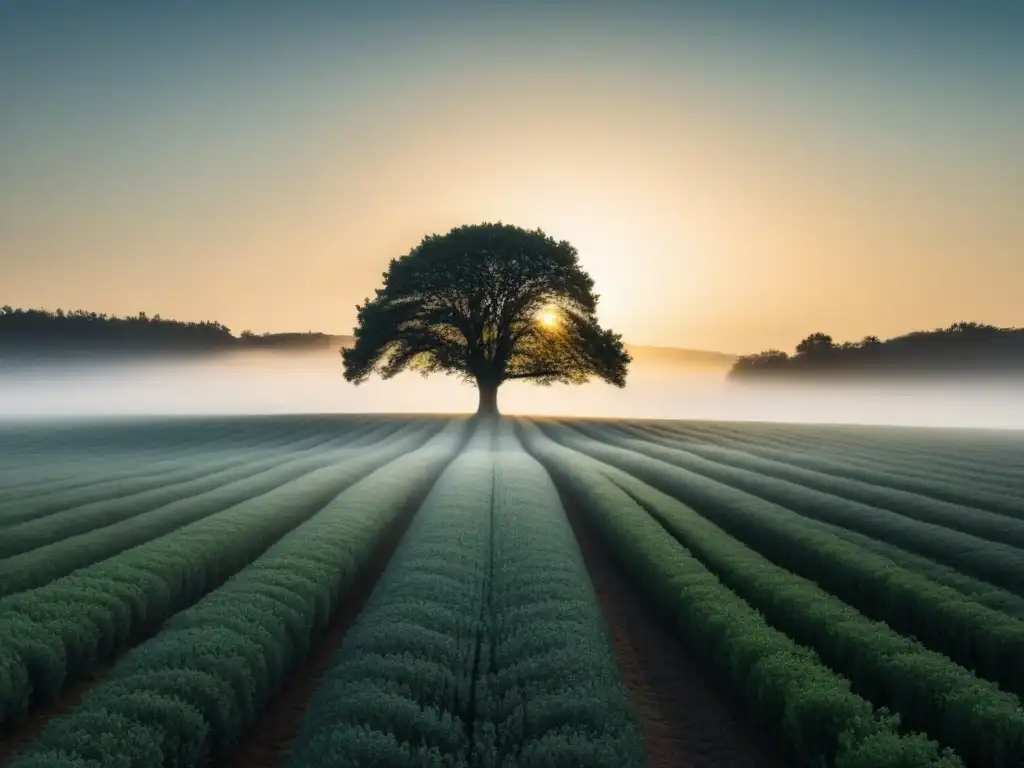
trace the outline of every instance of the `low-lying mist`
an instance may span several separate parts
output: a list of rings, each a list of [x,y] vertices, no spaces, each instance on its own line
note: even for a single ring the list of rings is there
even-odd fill
[[[148,415],[307,413],[317,412],[466,413],[476,409],[476,389],[452,378],[406,374],[388,382],[375,379],[357,387],[342,379],[340,358],[334,353],[238,353],[205,360],[47,364],[0,371],[0,416],[1,420]],[[502,386],[499,403],[503,413],[600,417],[851,423],[1024,429],[1024,385],[1003,382],[854,384],[848,385],[740,385],[727,382],[723,367],[698,367],[640,358],[632,364],[628,386],[622,390],[603,384],[543,387],[517,382]]]

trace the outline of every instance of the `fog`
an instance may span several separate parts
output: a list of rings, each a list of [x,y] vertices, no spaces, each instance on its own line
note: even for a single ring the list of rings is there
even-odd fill
[[[375,379],[357,387],[342,379],[340,357],[329,353],[290,354],[277,352],[234,355],[200,361],[126,362],[34,366],[0,372],[0,420],[141,415],[356,412],[467,413],[476,409],[476,389],[452,378],[406,374],[387,382]],[[638,359],[631,367],[628,386],[621,390],[602,383],[544,387],[517,382],[502,386],[498,402],[503,413],[602,417],[850,423],[1024,429],[1024,386],[997,382],[964,384],[895,384],[866,386],[742,385],[727,383],[724,368],[691,366]]]

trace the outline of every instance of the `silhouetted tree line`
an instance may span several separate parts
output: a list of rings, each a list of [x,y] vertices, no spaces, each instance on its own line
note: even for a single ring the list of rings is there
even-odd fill
[[[288,348],[324,345],[333,337],[320,333],[255,334],[246,330],[236,337],[227,326],[215,321],[189,322],[162,318],[159,314],[149,316],[143,311],[135,315],[119,316],[80,310],[22,309],[4,305],[0,310],[0,353],[6,356],[29,357],[83,353],[192,353],[263,348]]]
[[[867,335],[859,341],[836,343],[831,336],[820,332],[809,335],[798,344],[793,355],[774,349],[739,357],[730,371],[730,379],[741,379],[828,376],[917,375],[968,376],[1007,373],[1024,374],[1024,328],[1002,327],[973,322],[957,322],[946,328],[913,332],[885,340]]]

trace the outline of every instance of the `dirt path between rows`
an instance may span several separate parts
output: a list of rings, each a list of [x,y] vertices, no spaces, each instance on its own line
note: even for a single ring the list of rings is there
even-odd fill
[[[261,718],[250,729],[247,737],[225,764],[230,768],[276,768],[283,764],[297,735],[308,705],[318,684],[326,672],[347,631],[357,620],[374,588],[382,575],[426,494],[425,493],[405,509],[393,525],[368,566],[357,580],[326,632],[313,647],[306,661],[290,675]]]
[[[68,714],[76,707],[89,690],[103,680],[115,664],[112,660],[92,670],[86,677],[74,683],[59,695],[56,701],[30,713],[26,719],[6,733],[0,732],[0,766],[7,766],[24,750],[37,740],[52,719]]]
[[[784,765],[771,743],[751,725],[705,669],[657,619],[643,596],[629,584],[595,533],[567,499],[562,499],[604,613],[620,672],[639,718],[651,768],[780,768]]]

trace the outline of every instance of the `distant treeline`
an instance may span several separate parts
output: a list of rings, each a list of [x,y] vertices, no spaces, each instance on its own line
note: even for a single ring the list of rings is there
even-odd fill
[[[738,358],[728,374],[733,379],[835,377],[932,375],[949,377],[1007,374],[1024,375],[1024,328],[1004,328],[973,322],[957,322],[946,328],[914,332],[884,340],[869,335],[859,341],[836,343],[831,336],[823,333],[810,334],[798,344],[793,355],[774,349]]]
[[[133,316],[119,316],[80,310],[21,309],[3,305],[0,309],[0,354],[9,357],[32,357],[69,354],[138,353],[195,353],[250,349],[297,349],[326,347],[336,338],[324,333],[300,333],[256,334],[246,330],[236,337],[227,326],[215,321],[187,322],[162,318],[159,314],[150,316],[143,312]]]

